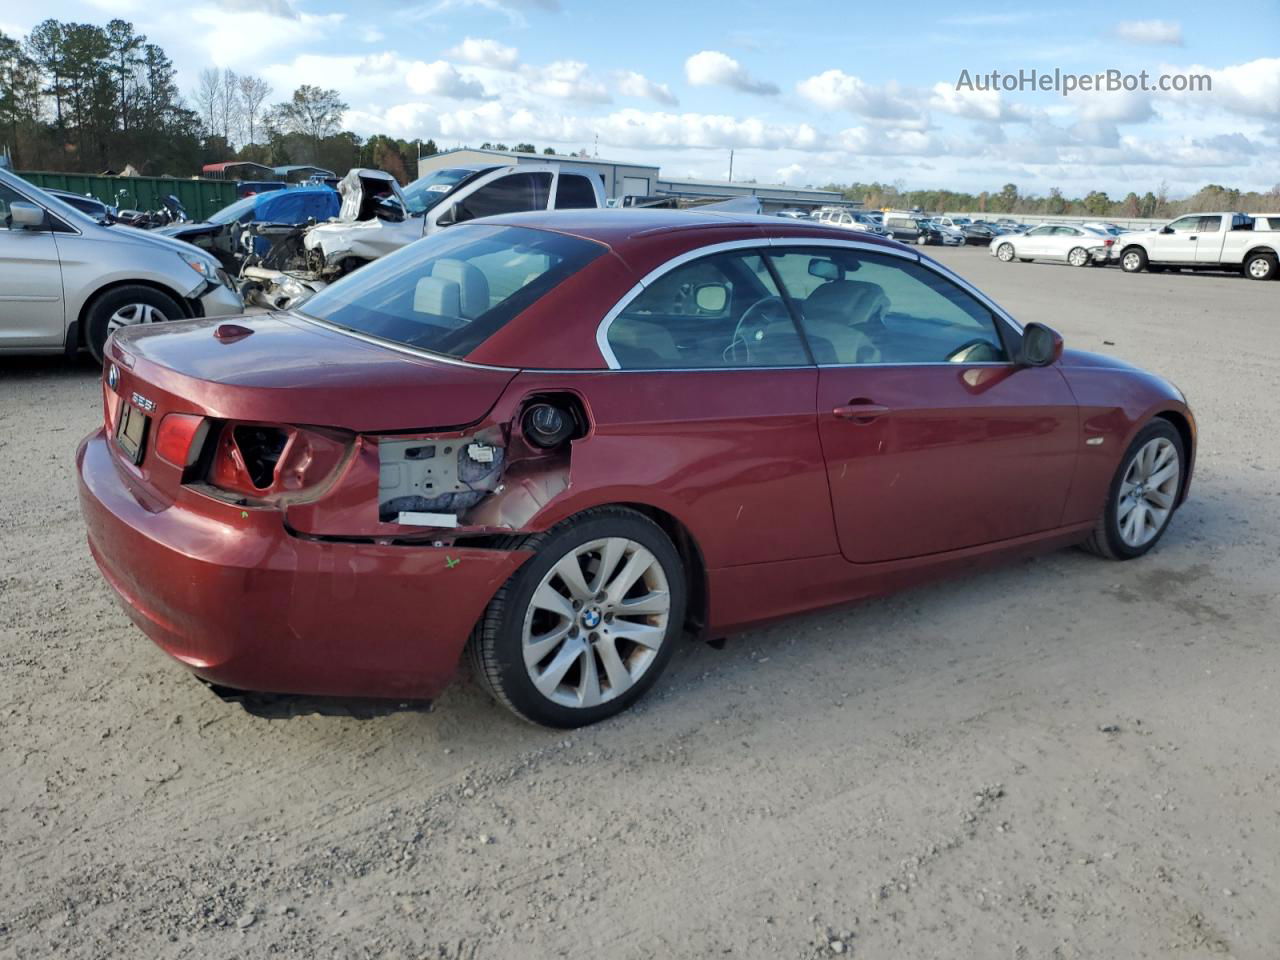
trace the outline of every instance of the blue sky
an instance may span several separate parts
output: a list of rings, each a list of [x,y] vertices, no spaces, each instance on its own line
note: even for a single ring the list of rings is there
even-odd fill
[[[1069,196],[1099,187],[1118,197],[1168,184],[1174,197],[1211,182],[1248,189],[1271,189],[1280,173],[1280,2],[1253,3],[1245,17],[1204,2],[1140,7],[1080,0],[1053,8],[955,2],[899,4],[717,2],[679,3],[662,0],[620,7],[597,0],[366,0],[358,5],[330,0],[190,0],[179,9],[144,0],[49,0],[38,7],[0,12],[0,30],[20,35],[45,16],[100,22],[121,15],[170,51],[190,92],[201,69],[214,65],[262,75],[281,99],[302,81],[337,88],[352,108],[346,120],[354,131],[434,139],[443,147],[519,141],[659,164],[668,175],[724,177],[733,148],[735,177],[797,184],[878,180],[920,187],[997,190],[1011,180],[1026,192],[1061,187]],[[1040,71],[1210,74],[1211,93],[1079,93],[955,91],[961,73]]]

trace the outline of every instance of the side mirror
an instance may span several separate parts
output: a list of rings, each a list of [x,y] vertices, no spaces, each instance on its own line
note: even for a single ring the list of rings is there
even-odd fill
[[[29,228],[40,228],[46,225],[46,215],[44,209],[38,205],[22,201],[15,201],[9,204],[9,219],[11,226],[24,229]]]
[[[699,312],[704,314],[717,315],[722,314],[728,304],[729,294],[727,285],[720,283],[705,283],[697,286],[694,292],[694,302]]]
[[[1159,232],[1162,234],[1171,234],[1174,232],[1171,226],[1165,225]]]
[[[1064,347],[1063,337],[1054,330],[1040,323],[1033,322],[1024,326],[1018,361],[1018,366],[1033,367],[1041,367],[1050,365],[1060,360]]]
[[[445,211],[440,214],[436,220],[437,227],[445,227],[456,224],[463,218],[463,214],[461,202],[454,202]]]

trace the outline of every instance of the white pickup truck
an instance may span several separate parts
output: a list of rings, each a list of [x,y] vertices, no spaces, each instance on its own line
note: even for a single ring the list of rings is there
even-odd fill
[[[1268,280],[1275,278],[1280,270],[1280,225],[1275,217],[1229,212],[1191,214],[1181,217],[1156,230],[1123,234],[1117,241],[1121,267],[1126,272],[1176,270],[1183,269],[1238,270],[1251,279]]]

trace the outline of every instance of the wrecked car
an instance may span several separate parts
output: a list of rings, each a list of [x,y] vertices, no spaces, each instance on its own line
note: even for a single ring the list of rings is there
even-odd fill
[[[474,164],[437,169],[402,189],[393,176],[382,171],[360,168],[351,170],[340,183],[341,207],[336,219],[300,230],[297,237],[276,237],[286,255],[277,254],[268,262],[249,265],[243,272],[246,298],[258,305],[281,309],[295,306],[337,278],[444,227],[484,217],[532,210],[596,208],[605,206],[600,180],[584,172],[562,171],[557,163],[516,165]]]
[[[185,241],[212,253],[229,273],[236,275],[246,255],[251,253],[266,254],[271,242],[263,236],[245,237],[245,228],[252,224],[271,224],[295,229],[334,217],[339,211],[338,194],[328,187],[297,187],[254,194],[240,199],[211,214],[206,221],[178,223],[157,228],[153,232]]]
[[[364,697],[413,706],[440,694],[466,652],[475,674],[502,704],[529,720],[565,728],[595,722],[626,708],[655,683],[685,632],[713,639],[772,618],[899,589],[988,561],[1079,543],[1109,559],[1136,559],[1157,544],[1187,493],[1195,455],[1195,422],[1181,394],[1164,380],[1100,355],[1064,350],[1060,336],[1037,322],[1024,326],[945,267],[896,241],[780,218],[647,210],[518,214],[465,224],[409,246],[331,285],[294,311],[124,329],[110,340],[103,384],[104,422],[77,449],[81,504],[93,556],[134,622],[162,648],[224,696],[257,708],[295,698]]]

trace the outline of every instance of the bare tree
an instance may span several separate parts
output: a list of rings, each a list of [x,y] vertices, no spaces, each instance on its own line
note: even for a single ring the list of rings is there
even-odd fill
[[[218,95],[222,135],[228,145],[240,138],[241,109],[238,77],[231,69],[223,69]]]
[[[272,92],[271,86],[262,78],[252,75],[241,75],[238,79],[240,104],[245,131],[247,144],[253,144],[256,140],[258,120],[262,112],[262,105]]]
[[[198,84],[193,96],[206,131],[211,135],[218,131],[219,107],[221,84],[221,72],[216,68],[207,68],[199,74]]]

